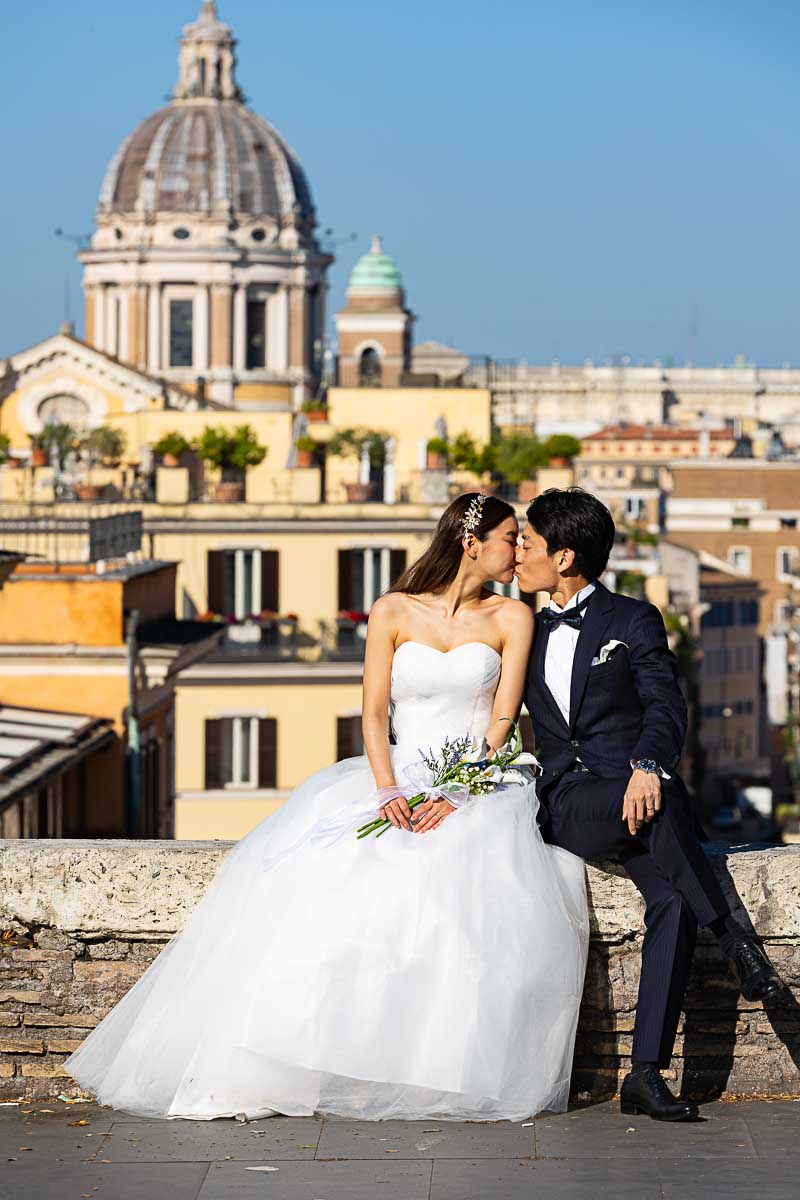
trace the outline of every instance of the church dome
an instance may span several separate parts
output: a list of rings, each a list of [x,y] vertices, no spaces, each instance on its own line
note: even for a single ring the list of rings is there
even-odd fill
[[[357,261],[352,271],[347,291],[401,291],[403,287],[401,275],[393,259],[383,251],[380,237],[375,235],[370,250]]]
[[[313,228],[314,210],[308,183],[295,153],[268,123],[244,105],[235,76],[235,43],[229,27],[218,19],[213,0],[204,0],[198,20],[185,27],[181,41],[180,74],[172,102],[143,121],[121,145],[106,171],[99,200],[98,215],[126,214],[143,216],[172,213],[245,215],[272,219],[279,228],[289,224]]]

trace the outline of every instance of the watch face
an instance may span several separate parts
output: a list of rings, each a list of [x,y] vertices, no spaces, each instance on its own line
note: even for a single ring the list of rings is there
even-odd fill
[[[642,759],[637,762],[637,768],[649,772],[657,772],[658,767],[654,760]]]

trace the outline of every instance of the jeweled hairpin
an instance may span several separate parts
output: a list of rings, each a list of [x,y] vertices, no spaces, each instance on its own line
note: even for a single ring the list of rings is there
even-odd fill
[[[480,524],[482,517],[483,507],[487,498],[484,493],[478,493],[472,499],[462,519],[462,536],[465,536],[476,529]]]

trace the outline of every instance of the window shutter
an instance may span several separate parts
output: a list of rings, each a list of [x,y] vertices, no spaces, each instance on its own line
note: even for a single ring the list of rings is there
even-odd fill
[[[261,718],[258,725],[259,734],[258,757],[258,788],[275,788],[277,784],[277,720],[273,718]]]
[[[224,579],[225,551],[217,550],[209,550],[207,554],[207,608],[212,612],[220,614],[227,614]]]
[[[205,790],[219,789],[223,786],[222,773],[222,751],[223,729],[224,721],[206,718],[205,723]]]
[[[353,550],[338,550],[338,610],[356,610],[353,581]]]
[[[405,549],[392,549],[390,553],[390,586],[394,585],[406,567],[407,553]]]
[[[279,555],[277,550],[261,550],[261,611],[279,612]]]

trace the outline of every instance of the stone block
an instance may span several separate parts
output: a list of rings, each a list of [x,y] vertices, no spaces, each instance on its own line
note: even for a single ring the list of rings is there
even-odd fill
[[[0,1027],[14,1027],[19,1025],[22,1019],[20,1013],[0,1012]]]
[[[30,1078],[69,1078],[69,1073],[63,1069],[63,1063],[59,1062],[41,1061],[22,1062],[21,1072],[23,1077]]]
[[[79,1048],[83,1039],[67,1039],[47,1040],[47,1051],[54,1053],[59,1053],[70,1054]]]
[[[40,1011],[35,1013],[24,1013],[23,1019],[26,1026],[62,1027],[85,1028],[94,1028],[99,1022],[100,1018],[94,1014],[86,1013],[75,1013],[59,1014]]]
[[[8,1038],[4,1039],[0,1039],[0,1053],[13,1054],[21,1053],[30,1054],[40,1054],[44,1053],[44,1042],[39,1039],[19,1038],[15,1039]]]
[[[0,1003],[9,1002],[21,1004],[36,1004],[40,1003],[42,993],[35,991],[13,991],[9,990],[0,992]]]
[[[5,1079],[13,1078],[15,1074],[15,1066],[13,1062],[4,1062],[0,1061],[0,1078],[7,1078]]]

